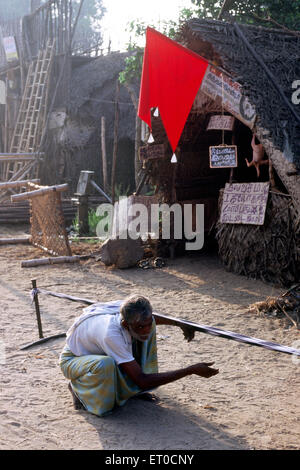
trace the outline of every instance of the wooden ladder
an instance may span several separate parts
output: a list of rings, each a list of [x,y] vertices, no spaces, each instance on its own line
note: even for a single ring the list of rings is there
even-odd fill
[[[46,116],[50,76],[52,68],[54,53],[54,42],[48,42],[44,50],[40,50],[38,56],[37,60],[32,62],[29,67],[26,82],[19,112],[10,147],[10,153],[33,153],[39,150],[42,135],[46,120]],[[19,161],[20,162],[8,163],[4,173],[5,181],[12,181],[22,179],[36,165],[33,163],[26,163]]]

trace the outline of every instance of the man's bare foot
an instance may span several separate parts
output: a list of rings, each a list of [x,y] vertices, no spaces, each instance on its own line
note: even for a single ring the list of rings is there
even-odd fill
[[[71,393],[73,400],[73,405],[75,410],[85,409],[84,405],[81,402],[75,394],[73,390],[70,382],[69,381],[68,388]]]
[[[157,396],[151,393],[146,392],[144,393],[140,393],[136,395],[135,395],[131,398],[143,400],[146,401],[154,402],[158,403],[160,400]]]

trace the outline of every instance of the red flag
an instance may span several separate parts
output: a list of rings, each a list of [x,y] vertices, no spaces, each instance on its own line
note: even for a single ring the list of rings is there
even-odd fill
[[[174,153],[175,151],[181,134],[208,65],[207,61],[197,54],[153,29],[148,27],[146,33],[146,44],[144,56],[139,102],[138,116],[151,127],[151,108],[158,107],[169,141]]]

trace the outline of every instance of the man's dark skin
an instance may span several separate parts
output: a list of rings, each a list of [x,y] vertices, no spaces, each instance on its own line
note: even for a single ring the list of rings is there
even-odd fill
[[[180,369],[172,371],[150,374],[145,374],[136,360],[134,360],[129,362],[120,364],[119,366],[122,371],[126,373],[141,390],[148,390],[163,385],[167,384],[193,374],[203,377],[209,378],[219,373],[218,369],[210,368],[215,362],[205,363],[199,363]],[[173,323],[167,319],[159,317],[155,317],[155,313],[149,315],[145,320],[139,319],[129,324],[122,318],[121,323],[122,327],[128,330],[132,337],[142,342],[148,339],[152,326],[153,316],[157,325],[172,325]],[[74,406],[76,410],[84,409],[83,405],[74,393],[70,384],[69,385],[69,389],[72,395]],[[187,336],[184,331],[185,336],[191,340],[193,336],[188,331]],[[150,394],[148,394],[148,400],[153,401],[157,401]]]
[[[193,374],[203,377],[208,378],[218,374],[219,370],[210,367],[215,363],[199,363],[177,370],[152,374],[145,374],[136,360],[120,364],[119,367],[124,372],[143,390],[145,390],[167,384]],[[132,337],[141,341],[146,341],[151,331],[153,316],[157,325],[164,324],[170,324],[166,319],[158,318],[150,314],[145,320],[139,319],[129,324],[123,318],[121,321],[121,326],[128,330]]]

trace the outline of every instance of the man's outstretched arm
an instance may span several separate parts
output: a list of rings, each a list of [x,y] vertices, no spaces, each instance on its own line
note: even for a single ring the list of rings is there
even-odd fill
[[[180,322],[166,316],[159,314],[155,311],[153,314],[154,320],[155,318],[156,325],[171,325],[176,326],[182,329],[184,336],[184,337],[189,343],[194,337],[195,333],[195,329],[189,325],[184,325],[184,322],[181,320]]]
[[[209,367],[214,364],[213,362],[209,363],[199,363],[180,369],[172,371],[150,374],[145,374],[138,363],[135,361],[119,364],[120,369],[128,375],[142,390],[146,390],[152,388],[167,384],[193,374],[207,378],[213,377],[211,376],[218,374],[219,370]]]

